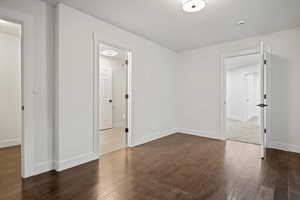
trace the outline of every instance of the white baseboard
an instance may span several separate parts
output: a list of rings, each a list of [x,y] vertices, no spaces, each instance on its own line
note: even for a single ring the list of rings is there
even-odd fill
[[[233,116],[226,116],[226,119],[224,120],[229,119],[227,120],[241,121],[245,121],[244,118],[241,118]],[[247,120],[246,119],[246,121],[247,121]]]
[[[33,170],[32,175],[33,176],[47,172],[53,170],[53,161],[48,161],[46,162],[45,162],[35,165]]]
[[[184,128],[183,129],[179,129],[178,132],[180,133],[192,135],[197,136],[209,138],[214,139],[221,140],[225,140],[225,138],[220,136],[219,135],[219,134],[211,132],[201,131],[197,130],[193,130]]]
[[[55,161],[54,164],[54,169],[57,171],[63,171],[63,170],[71,168],[88,162],[99,159],[99,155],[98,155],[94,153],[91,153],[87,154],[78,156],[68,159],[61,161]]]
[[[147,143],[154,140],[160,139],[160,138],[168,136],[177,132],[177,129],[170,129],[172,130],[161,131],[163,132],[154,133],[150,135],[145,136],[141,138],[139,138],[134,141],[134,145],[130,146],[132,147]]]
[[[300,153],[300,146],[298,145],[289,144],[280,142],[272,141],[271,144],[271,148],[275,149],[284,150],[282,151],[287,151],[291,152]]]
[[[21,144],[21,138],[14,138],[16,139],[4,140],[0,140],[0,148],[10,147],[12,146],[16,146]]]

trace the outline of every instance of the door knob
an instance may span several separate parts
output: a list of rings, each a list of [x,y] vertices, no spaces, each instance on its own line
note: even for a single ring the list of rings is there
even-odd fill
[[[109,103],[112,103],[112,100],[109,100]]]
[[[263,104],[259,104],[256,106],[260,107],[264,108],[262,107],[267,107],[269,105]]]

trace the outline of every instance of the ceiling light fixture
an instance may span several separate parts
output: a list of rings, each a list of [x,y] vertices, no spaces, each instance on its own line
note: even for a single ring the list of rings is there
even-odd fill
[[[105,50],[101,52],[101,54],[107,56],[112,57],[118,55],[118,52],[114,50]]]
[[[192,13],[190,12],[197,12],[201,10],[206,6],[206,2],[203,0],[182,0],[183,7],[182,8],[184,11]]]

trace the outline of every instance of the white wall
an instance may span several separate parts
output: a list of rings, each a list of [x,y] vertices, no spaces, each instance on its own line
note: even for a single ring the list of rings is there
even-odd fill
[[[252,65],[250,66],[244,66],[232,68],[226,71],[227,80],[226,87],[226,117],[230,119],[242,121],[248,121],[250,118],[258,115],[257,110],[257,105],[259,101],[258,96],[259,96],[258,79],[258,65]],[[252,84],[253,90],[251,90],[251,94],[247,91],[251,88],[248,88],[248,80],[246,74],[251,74],[253,76],[252,80]],[[248,103],[246,100],[248,97]]]
[[[54,60],[53,56],[54,36],[54,25],[53,27],[54,8],[47,4],[38,0],[0,0],[0,7],[25,14],[33,17],[34,23],[33,27],[34,31],[34,47],[35,75],[34,73],[35,89],[34,94],[35,114],[34,133],[34,155],[32,155],[34,160],[33,167],[33,174],[38,173],[52,169],[53,151],[52,145],[53,135],[53,123],[54,97],[53,86],[54,82],[53,80]]]
[[[58,7],[59,22],[58,27],[58,47],[57,90],[57,107],[58,113],[56,113],[57,125],[56,129],[57,139],[56,165],[58,169],[63,169],[95,158],[93,150],[93,84],[93,43],[92,34],[94,31],[103,42],[129,48],[133,51],[132,92],[133,105],[132,112],[132,129],[133,143],[136,144],[144,142],[154,137],[157,137],[174,131],[176,124],[175,118],[176,114],[175,104],[176,94],[176,53],[149,41],[117,28],[62,4]]]
[[[300,135],[299,137],[300,128],[298,120],[300,112],[300,94],[297,87],[300,83],[299,75],[300,71],[299,65],[300,61],[299,53],[300,51],[300,28],[294,29],[251,38],[204,47],[193,50],[183,52],[179,54],[179,72],[182,82],[180,90],[182,93],[180,101],[180,109],[182,114],[180,120],[181,130],[194,130],[195,133],[204,134],[213,137],[222,137],[220,133],[220,75],[221,55],[236,52],[245,49],[253,49],[258,47],[260,41],[263,41],[272,47],[271,64],[271,88],[272,92],[271,123],[271,142],[273,147],[292,150],[300,152]]]
[[[0,148],[5,147],[12,146],[20,144],[21,140],[21,122],[22,118],[21,107],[21,46],[21,37],[17,35],[13,35],[0,32],[0,97],[1,101],[0,108]]]
[[[121,65],[125,63],[125,55],[122,57],[119,56],[115,57],[100,56],[100,67],[108,67],[112,68],[112,97],[113,103],[112,101],[113,109],[113,127],[118,128],[125,128],[126,123],[125,125],[126,119],[122,116],[126,116],[126,102],[124,96],[125,98],[126,90],[126,79],[125,75],[126,75],[125,67]]]

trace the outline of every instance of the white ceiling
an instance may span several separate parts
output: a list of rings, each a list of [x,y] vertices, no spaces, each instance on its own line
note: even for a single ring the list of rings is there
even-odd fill
[[[260,54],[251,54],[253,55],[248,55],[233,57],[227,58],[224,60],[224,64],[225,64],[227,70],[232,70],[230,69],[241,67],[253,65],[258,65],[259,63]]]
[[[191,49],[206,45],[232,40],[235,40],[257,35],[268,33],[300,26],[300,0],[206,0],[208,6],[203,10],[196,13],[186,13],[182,11],[181,0],[90,0],[86,1],[80,0],[61,0],[66,4],[126,30],[156,42],[171,49],[181,51],[179,50]],[[240,26],[236,25],[237,20],[245,20],[247,24]],[[48,0],[46,1],[58,2],[59,0]]]

